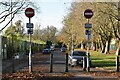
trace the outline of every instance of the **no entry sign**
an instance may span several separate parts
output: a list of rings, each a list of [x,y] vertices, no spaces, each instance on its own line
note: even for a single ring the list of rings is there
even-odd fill
[[[28,8],[25,10],[25,14],[28,18],[32,18],[34,15],[35,14],[33,9],[32,8]]]
[[[93,15],[93,13],[91,9],[86,9],[84,12],[84,14],[85,18],[90,19]]]

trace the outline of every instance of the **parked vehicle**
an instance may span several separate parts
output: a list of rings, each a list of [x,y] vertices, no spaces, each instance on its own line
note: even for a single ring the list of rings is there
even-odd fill
[[[66,50],[66,48],[65,47],[61,47],[61,52],[65,52]]]
[[[85,51],[72,51],[68,58],[68,64],[72,66],[73,67],[77,65],[81,65],[82,67],[83,63],[83,57],[85,57],[85,62],[86,64],[84,65],[87,65],[87,61],[86,58],[87,56]],[[90,61],[90,66],[91,64],[91,59]]]
[[[54,46],[50,46],[50,50],[53,51],[54,51]]]
[[[45,49],[41,52],[44,54],[50,54],[51,53],[50,49]]]
[[[14,59],[19,59],[20,57],[20,56],[17,52],[14,56]]]
[[[23,54],[15,53],[14,55],[14,59],[23,59],[25,56],[25,54],[21,53]]]

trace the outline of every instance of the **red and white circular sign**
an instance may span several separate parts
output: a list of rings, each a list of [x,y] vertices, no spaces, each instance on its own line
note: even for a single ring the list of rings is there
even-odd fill
[[[93,11],[90,9],[86,9],[84,12],[84,14],[85,18],[90,19],[93,15]]]
[[[28,8],[25,10],[25,14],[28,18],[32,18],[35,14],[34,9],[30,8]]]

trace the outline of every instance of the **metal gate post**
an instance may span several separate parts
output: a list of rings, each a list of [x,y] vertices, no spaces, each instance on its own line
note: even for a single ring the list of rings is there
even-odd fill
[[[68,53],[66,53],[66,67],[65,72],[68,72]]]
[[[86,60],[84,56],[83,59],[83,71],[86,71]]]
[[[116,71],[119,72],[119,56],[116,56]]]
[[[51,52],[50,57],[50,73],[54,72],[53,71],[53,54]]]

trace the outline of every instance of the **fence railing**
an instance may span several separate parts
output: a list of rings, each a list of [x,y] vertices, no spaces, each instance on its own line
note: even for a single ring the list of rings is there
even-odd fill
[[[17,55],[14,53],[19,53],[20,55],[24,54],[28,55],[29,53],[29,42],[24,40],[15,40],[11,38],[3,37],[5,36],[0,36],[0,56],[3,60],[4,59],[12,58],[13,55]],[[41,52],[42,50],[45,46],[45,44],[41,44],[32,42],[32,53]]]

